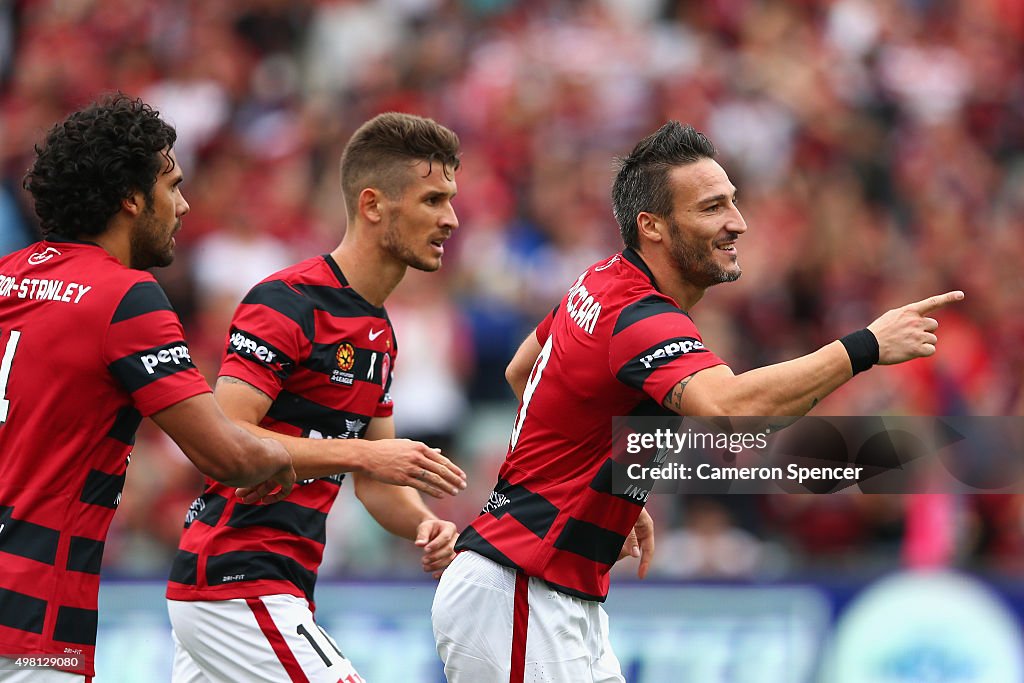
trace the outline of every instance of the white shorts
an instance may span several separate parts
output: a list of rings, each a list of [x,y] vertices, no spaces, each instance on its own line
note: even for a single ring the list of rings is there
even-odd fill
[[[263,597],[215,601],[167,601],[175,649],[172,683],[277,683],[290,681],[294,683],[365,683],[328,634],[316,624],[306,600],[291,595],[272,595]]]
[[[459,554],[442,575],[433,603],[432,618],[434,635],[449,683],[624,683],[619,664],[609,644],[607,615],[599,603],[576,598],[551,590],[543,580],[531,578],[470,551]]]

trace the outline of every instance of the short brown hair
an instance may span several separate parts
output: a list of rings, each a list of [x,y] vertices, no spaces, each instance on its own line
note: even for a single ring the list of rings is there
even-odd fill
[[[428,161],[432,167],[434,162],[440,163],[446,176],[459,168],[459,138],[454,132],[431,119],[405,113],[387,112],[370,119],[356,130],[342,154],[340,166],[342,189],[349,217],[354,216],[360,191],[368,187],[377,188],[390,198],[400,197],[411,179],[403,171],[419,161]]]

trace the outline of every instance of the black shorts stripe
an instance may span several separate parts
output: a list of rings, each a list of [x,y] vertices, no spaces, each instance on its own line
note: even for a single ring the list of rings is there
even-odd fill
[[[708,353],[700,340],[690,337],[674,337],[660,342],[644,350],[625,363],[616,375],[617,380],[633,388],[641,390],[649,377],[657,370],[681,358],[685,355],[697,353]]]
[[[558,508],[542,496],[532,492],[520,485],[514,485],[503,479],[499,479],[490,499],[500,501],[492,507],[490,501],[484,510],[499,519],[506,514],[510,515],[539,538],[544,539],[559,512]]]
[[[177,373],[196,369],[186,343],[182,340],[140,351],[121,358],[109,364],[108,369],[115,378],[128,392],[133,393],[150,384]]]
[[[227,525],[236,528],[243,528],[257,526],[279,529],[323,544],[326,540],[325,528],[327,515],[320,511],[283,500],[271,505],[249,505],[237,503],[234,507]]]
[[[497,563],[511,568],[519,570],[519,566],[487,540],[481,536],[477,530],[471,526],[467,526],[458,537],[454,548],[455,552],[469,550],[488,558]]]
[[[315,335],[315,318],[312,304],[297,291],[282,281],[275,280],[258,284],[250,290],[241,303],[253,305],[263,305],[270,308],[291,320],[298,326],[307,340],[312,341]]]
[[[250,551],[235,551],[209,557],[206,566],[206,576],[208,585],[212,586],[266,579],[277,580],[284,579],[291,582],[303,591],[307,600],[312,601],[316,578],[316,574],[289,557],[275,553]]]
[[[588,522],[576,519],[570,517],[555,542],[554,547],[560,550],[571,552],[593,561],[610,566],[615,563],[627,537]]]
[[[67,570],[93,574],[100,574],[104,545],[103,541],[82,537],[72,536],[69,546],[69,553],[67,563]]]
[[[302,428],[307,436],[310,430],[317,430],[323,437],[346,438],[362,438],[371,420],[370,416],[334,409],[309,400],[297,394],[281,390],[266,416],[274,420]]]
[[[679,314],[688,317],[690,316],[671,302],[662,297],[652,294],[625,307],[620,312],[613,330],[613,336],[628,328],[632,325],[655,315],[668,314]]]
[[[197,585],[198,554],[180,550],[178,550],[172,562],[169,577],[169,581],[189,585]]]
[[[42,634],[47,605],[47,601],[11,590],[0,588],[0,625],[15,629],[38,634]]]
[[[106,436],[128,445],[134,445],[137,430],[142,420],[142,415],[133,406],[126,406],[119,409],[112,426]]]
[[[119,503],[125,480],[125,475],[115,475],[106,473],[93,469],[88,474],[79,499],[83,503],[115,509]]]
[[[132,286],[125,294],[114,313],[111,322],[112,324],[120,322],[153,312],[162,310],[173,311],[173,308],[161,287],[155,282],[139,282]]]
[[[58,610],[54,632],[54,640],[84,645],[94,646],[96,641],[98,614],[96,610],[62,606]]]
[[[0,508],[0,553],[6,553],[34,560],[52,566],[55,562],[56,554],[60,536],[59,531],[48,527],[10,517],[11,507]],[[5,561],[0,557],[0,572]]]

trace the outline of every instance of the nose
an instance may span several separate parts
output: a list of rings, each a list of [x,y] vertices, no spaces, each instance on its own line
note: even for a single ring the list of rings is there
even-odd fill
[[[180,200],[177,208],[176,217],[180,217],[186,215],[190,210],[190,206],[184,197],[183,194],[179,194],[179,198]]]
[[[453,231],[459,227],[459,222],[454,208],[450,202],[448,202],[447,209],[442,215],[441,220],[441,226]]]
[[[747,226],[743,217],[739,209],[734,204],[731,208],[731,214],[728,219],[725,229],[732,233],[741,234],[747,231]]]

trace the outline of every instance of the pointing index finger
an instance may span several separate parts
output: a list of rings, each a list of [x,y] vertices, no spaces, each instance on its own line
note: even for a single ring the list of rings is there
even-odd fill
[[[905,308],[923,315],[951,303],[962,300],[965,295],[963,291],[956,290],[947,293],[930,297],[921,301],[909,304]]]

